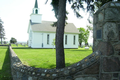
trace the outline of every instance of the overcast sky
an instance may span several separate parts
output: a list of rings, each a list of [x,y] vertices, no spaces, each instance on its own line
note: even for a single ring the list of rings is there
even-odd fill
[[[0,0],[0,16],[3,22],[4,22],[3,26],[4,25],[6,37],[7,38],[6,40],[8,41],[13,37],[17,39],[17,41],[22,41],[27,42],[28,38],[28,35],[27,30],[29,22],[30,16],[31,12],[32,14],[32,9],[34,8],[35,0]],[[51,0],[48,0],[48,2],[46,5],[45,2],[47,0],[38,0],[38,7],[40,8],[40,12],[42,15],[42,20],[47,21],[56,21],[56,18],[54,16],[54,12],[52,10],[52,6],[50,4]],[[86,28],[87,23],[86,19],[87,21],[87,14],[81,11],[81,14],[85,17],[82,19],[77,19],[73,12],[73,10],[69,7],[71,6],[67,4],[67,10],[69,13],[68,18],[68,22],[70,22],[74,23],[74,25],[78,28],[82,27]],[[90,36],[89,42],[92,42],[92,38]]]

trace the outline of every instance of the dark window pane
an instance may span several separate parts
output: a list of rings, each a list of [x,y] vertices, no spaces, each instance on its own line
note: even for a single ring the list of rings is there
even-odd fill
[[[75,46],[75,35],[73,38],[73,43]]]
[[[47,36],[47,44],[49,44],[49,33]]]
[[[67,35],[65,35],[65,44],[67,44]]]
[[[97,30],[97,32],[95,33],[97,33],[96,37],[97,39],[101,39],[102,37],[101,30]]]

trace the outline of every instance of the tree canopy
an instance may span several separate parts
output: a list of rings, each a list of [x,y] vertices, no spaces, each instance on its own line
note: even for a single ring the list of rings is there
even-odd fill
[[[16,39],[12,37],[10,41],[10,43],[14,43],[13,44],[17,43],[17,40]]]
[[[82,41],[83,42],[88,43],[89,34],[89,30],[88,29],[86,30],[83,28],[78,28],[79,32],[80,32],[79,35],[79,45],[81,46]]]
[[[4,29],[3,22],[0,17],[0,33],[1,43],[2,45],[2,39],[5,39],[5,33]]]

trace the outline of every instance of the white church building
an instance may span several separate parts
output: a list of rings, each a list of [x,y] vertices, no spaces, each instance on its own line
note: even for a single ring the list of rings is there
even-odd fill
[[[53,25],[53,22],[51,21],[42,21],[42,14],[40,14],[40,8],[39,10],[37,0],[35,0],[35,5],[33,9],[33,13],[30,15],[30,19],[27,33],[29,34],[28,46],[32,48],[51,48],[56,47],[52,45],[53,41],[54,38],[55,40],[56,31],[56,27],[51,26],[52,23]],[[65,26],[64,35],[64,48],[78,48],[78,36],[79,32],[73,23],[69,23]]]

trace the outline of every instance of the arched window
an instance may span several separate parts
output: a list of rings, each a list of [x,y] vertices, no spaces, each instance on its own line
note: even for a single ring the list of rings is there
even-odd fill
[[[35,13],[38,14],[38,10],[36,8]]]

